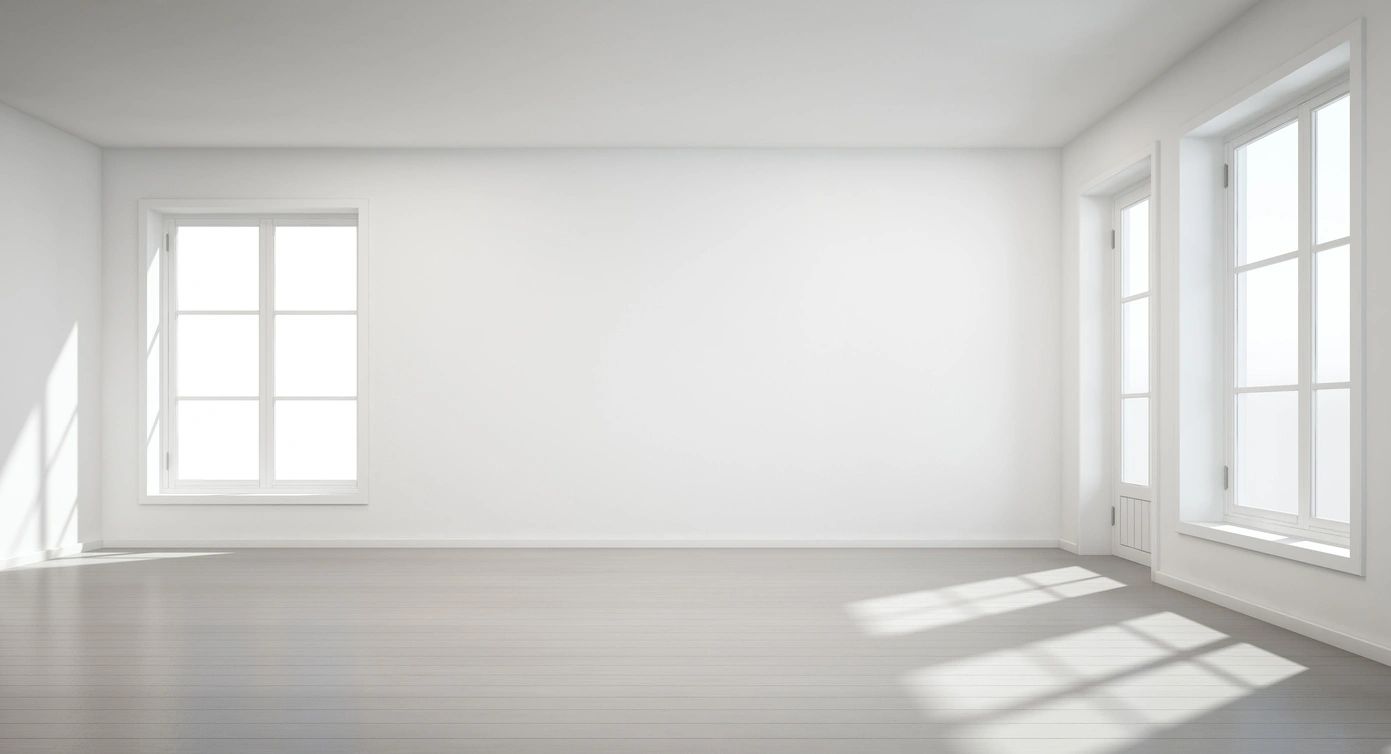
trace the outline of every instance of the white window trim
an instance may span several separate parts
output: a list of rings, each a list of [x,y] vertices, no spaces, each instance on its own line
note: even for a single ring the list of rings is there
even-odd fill
[[[1222,426],[1193,425],[1200,434],[1189,441],[1206,450],[1211,443],[1216,455],[1210,461],[1187,457],[1178,470],[1182,497],[1174,501],[1179,518],[1176,527],[1178,534],[1358,576],[1364,575],[1366,550],[1364,477],[1365,461],[1363,398],[1364,291],[1362,246],[1365,228],[1365,79],[1364,74],[1365,22],[1358,18],[1187,121],[1180,129],[1179,147],[1180,170],[1176,175],[1183,208],[1179,221],[1181,244],[1178,255],[1187,271],[1203,286],[1212,285],[1215,320],[1206,325],[1200,310],[1193,319],[1178,318],[1182,338],[1205,338],[1212,329],[1223,327],[1221,291],[1225,286],[1222,168],[1223,148],[1229,134],[1249,124],[1266,120],[1261,114],[1281,111],[1319,90],[1319,83],[1350,79],[1352,140],[1351,144],[1353,303],[1353,374],[1359,382],[1352,395],[1353,454],[1351,529],[1346,546],[1329,545],[1299,536],[1247,529],[1224,521],[1222,475],[1225,445]],[[1215,402],[1212,413],[1220,423],[1226,387],[1220,384],[1208,395],[1209,383],[1186,380],[1180,371],[1179,382],[1187,392],[1178,402],[1180,409],[1208,411],[1210,400]],[[1221,383],[1223,364],[1213,363],[1214,374],[1200,363],[1196,373],[1211,374],[1213,383]],[[1210,344],[1213,357],[1221,359],[1222,340]],[[1180,448],[1191,429],[1179,428]]]
[[[1157,216],[1151,190],[1151,181],[1147,176],[1143,182],[1117,194],[1112,208],[1113,256],[1112,292],[1114,333],[1112,352],[1115,356],[1113,387],[1115,418],[1112,468],[1116,484],[1115,500],[1122,496],[1152,501],[1155,482],[1157,449],[1157,403],[1155,396],[1157,373],[1156,343],[1157,321],[1157,266],[1156,262]],[[1147,391],[1142,393],[1124,393],[1124,330],[1123,309],[1125,304],[1142,298],[1148,301],[1147,361],[1148,365]],[[1123,210],[1146,200],[1150,200],[1146,291],[1123,297],[1124,283],[1124,241]],[[1125,398],[1147,397],[1148,433],[1147,485],[1139,485],[1125,481],[1122,477],[1123,449],[1123,407]]]
[[[354,217],[358,233],[357,364],[358,368],[357,413],[358,437],[356,482],[279,482],[267,487],[260,482],[235,483],[171,482],[175,457],[164,463],[162,455],[171,450],[173,437],[167,418],[173,392],[169,377],[171,337],[161,337],[160,375],[150,375],[147,358],[139,358],[138,405],[139,450],[138,499],[142,504],[359,505],[368,503],[370,386],[368,364],[370,329],[368,283],[370,228],[366,200],[140,200],[140,242],[137,250],[139,303],[137,314],[138,344],[150,343],[146,316],[151,292],[147,288],[146,266],[154,256],[172,257],[164,249],[166,235],[175,221],[207,225],[255,220],[293,221],[298,224],[344,224]],[[157,444],[151,444],[145,435],[149,380],[159,379],[160,418]],[[274,306],[265,287],[272,285],[270,268],[263,267],[261,305],[263,350],[274,347],[265,334],[271,327],[266,308]],[[170,333],[171,302],[161,296],[159,326],[163,335]],[[171,290],[171,264],[160,262],[161,293]],[[159,480],[150,480],[151,453],[158,453]],[[269,469],[265,455],[273,451],[262,434],[262,469]],[[262,226],[262,265],[266,252],[266,225]],[[261,370],[273,368],[269,360],[262,358]],[[274,400],[261,400],[264,412]],[[263,415],[262,432],[270,431]]]
[[[1358,226],[1351,224],[1349,236],[1315,245],[1313,222],[1313,112],[1351,92],[1350,81],[1344,80],[1298,99],[1296,104],[1227,139],[1223,149],[1230,176],[1225,192],[1224,335],[1224,434],[1225,464],[1228,471],[1224,493],[1224,521],[1231,525],[1346,549],[1352,525],[1314,517],[1312,495],[1312,467],[1313,397],[1316,388],[1350,388],[1352,412],[1352,477],[1361,475],[1360,394],[1362,380],[1358,379],[1362,347],[1360,336],[1361,298],[1354,292],[1352,300],[1351,380],[1344,383],[1313,383],[1313,263],[1316,252],[1347,245],[1350,250],[1350,272],[1354,291],[1361,286],[1362,272]],[[1299,195],[1298,246],[1294,251],[1238,266],[1236,262],[1237,231],[1236,212],[1237,166],[1235,150],[1293,122],[1298,122]],[[1299,264],[1299,384],[1245,388],[1236,387],[1236,283],[1241,272],[1292,260]],[[1237,505],[1235,498],[1236,485],[1235,408],[1238,393],[1269,392],[1297,392],[1299,399],[1299,512],[1293,515]],[[1360,185],[1353,181],[1351,203],[1354,207],[1361,202]],[[1360,507],[1357,485],[1353,485],[1351,508]],[[1353,143],[1359,138],[1357,121],[1350,120]]]

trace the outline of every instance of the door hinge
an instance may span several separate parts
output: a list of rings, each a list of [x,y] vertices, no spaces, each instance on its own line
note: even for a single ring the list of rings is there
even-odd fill
[[[1111,507],[1111,525],[1113,528],[1116,524],[1116,508],[1113,504]]]
[[[1230,490],[1230,467],[1225,465],[1224,464],[1223,471],[1223,490]]]
[[[164,251],[170,251],[171,243],[170,234],[166,233],[164,236]]]
[[[1111,249],[1116,249],[1116,232],[1113,228],[1110,233],[1110,245]]]
[[[164,460],[165,462],[165,470],[170,470],[170,463],[171,453],[166,451]]]
[[[1230,164],[1224,162],[1223,171],[1223,188],[1228,188],[1230,185]]]

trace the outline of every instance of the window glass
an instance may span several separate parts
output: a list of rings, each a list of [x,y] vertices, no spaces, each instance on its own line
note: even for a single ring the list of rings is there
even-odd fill
[[[1237,277],[1237,339],[1236,346],[1237,386],[1244,387],[1292,385],[1299,381],[1299,259],[1288,260],[1239,273]]]
[[[255,311],[259,305],[259,226],[245,227],[179,227],[177,231],[177,260],[176,269],[177,305],[180,310],[232,310]]]
[[[259,316],[252,314],[231,314],[227,315],[179,315],[177,319],[176,379],[178,395],[182,397],[253,397],[259,394]]]
[[[257,480],[259,476],[259,408],[257,400],[180,400],[178,404],[178,424],[177,453],[179,461],[179,478],[186,480],[237,481]]]
[[[1298,395],[1295,391],[1240,393],[1236,398],[1236,503],[1241,506],[1293,515],[1299,512],[1298,480],[1299,447]]]
[[[1323,243],[1349,236],[1351,196],[1350,98],[1346,95],[1314,112],[1315,228],[1315,243]]]
[[[1146,199],[1122,210],[1122,296],[1128,296],[1147,291],[1149,287],[1148,283],[1149,265],[1149,200]]]
[[[1316,380],[1321,383],[1349,381],[1351,372],[1351,332],[1350,247],[1342,246],[1318,252],[1315,257],[1315,318]]]
[[[1296,120],[1237,149],[1236,162],[1237,264],[1242,265],[1298,250],[1299,182],[1299,128]]]
[[[1149,482],[1149,402],[1147,397],[1122,399],[1121,480],[1126,483],[1144,486]]]
[[[275,389],[278,396],[349,397],[357,395],[357,332],[355,315],[282,315],[276,315],[275,376]]]
[[[1122,392],[1129,394],[1148,392],[1149,366],[1149,296],[1126,302],[1122,307]]]
[[[275,409],[276,449],[275,453],[276,477],[282,480],[351,480],[356,478],[356,401],[350,400],[278,400]]]
[[[279,310],[352,310],[356,309],[357,263],[357,228],[345,226],[277,226],[275,230],[275,307]]]
[[[1350,504],[1351,448],[1350,395],[1349,389],[1323,389],[1315,392],[1315,483],[1314,512],[1318,518],[1345,523],[1349,522]]]

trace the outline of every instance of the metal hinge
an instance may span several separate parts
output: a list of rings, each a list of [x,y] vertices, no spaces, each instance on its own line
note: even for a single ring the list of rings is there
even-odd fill
[[[1230,164],[1224,163],[1223,170],[1223,188],[1228,188],[1230,185]]]
[[[165,456],[165,469],[168,470],[170,469],[170,463],[171,453],[166,451]]]
[[[170,234],[166,233],[164,236],[164,249],[167,253],[171,249],[170,239]]]
[[[1116,249],[1116,231],[1112,228],[1110,239],[1110,245],[1112,249]]]
[[[1111,526],[1115,527],[1116,523],[1116,507],[1111,505]]]
[[[1224,464],[1223,471],[1223,489],[1226,490],[1230,489],[1230,467],[1225,465]]]

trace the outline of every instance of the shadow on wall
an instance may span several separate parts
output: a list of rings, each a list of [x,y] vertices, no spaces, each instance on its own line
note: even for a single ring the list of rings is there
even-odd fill
[[[7,452],[0,463],[0,566],[10,559],[22,559],[78,545],[79,453],[78,444],[79,374],[79,331],[74,323],[50,368],[32,406],[19,423]],[[9,396],[19,402],[23,397]]]

